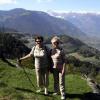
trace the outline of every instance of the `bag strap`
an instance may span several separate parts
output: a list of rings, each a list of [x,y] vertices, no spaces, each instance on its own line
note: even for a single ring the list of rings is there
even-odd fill
[[[47,54],[49,54],[49,50],[48,50],[47,46],[44,46],[45,51],[46,49]]]

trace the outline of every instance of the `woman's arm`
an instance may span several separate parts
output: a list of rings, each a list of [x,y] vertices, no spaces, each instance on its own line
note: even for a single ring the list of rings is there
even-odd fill
[[[65,74],[66,70],[66,59],[64,49],[62,53],[63,62],[62,75]]]
[[[34,52],[35,47],[33,47],[29,54],[28,54],[25,56],[19,59],[19,60],[23,60],[28,58],[32,56]]]
[[[28,54],[25,56],[19,59],[22,60],[26,59],[32,56],[32,54],[28,53],[30,54]]]
[[[62,75],[64,75],[66,71],[66,63],[64,63],[63,66],[62,71]]]

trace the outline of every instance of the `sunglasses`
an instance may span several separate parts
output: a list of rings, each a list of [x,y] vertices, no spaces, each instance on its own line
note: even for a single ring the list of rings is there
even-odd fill
[[[53,43],[55,44],[59,44],[59,42],[57,41],[55,42]]]
[[[34,41],[37,42],[43,42],[41,41]]]

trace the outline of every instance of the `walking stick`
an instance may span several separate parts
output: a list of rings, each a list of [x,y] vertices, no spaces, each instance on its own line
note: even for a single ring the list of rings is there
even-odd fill
[[[34,89],[35,91],[36,89],[36,88],[32,82],[28,74],[25,69],[21,64],[21,60],[19,59],[17,60],[18,66],[21,66],[27,78],[31,84]]]

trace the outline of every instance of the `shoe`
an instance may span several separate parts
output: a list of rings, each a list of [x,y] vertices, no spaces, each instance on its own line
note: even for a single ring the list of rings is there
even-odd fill
[[[60,92],[54,92],[53,95],[60,95]]]
[[[40,89],[35,92],[38,93],[42,92],[42,90]]]
[[[61,100],[65,100],[65,95],[61,95]]]
[[[59,93],[56,92],[54,93],[53,94],[53,95],[57,95]]]
[[[44,93],[46,95],[48,95],[48,89],[46,87]]]

